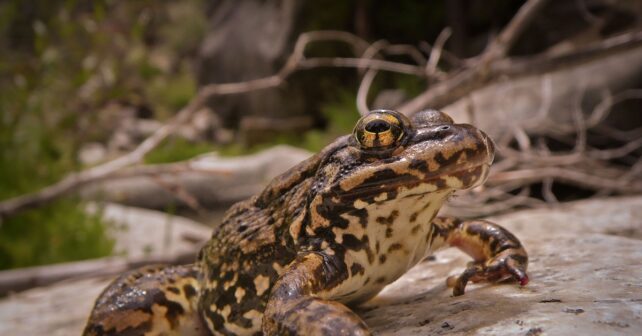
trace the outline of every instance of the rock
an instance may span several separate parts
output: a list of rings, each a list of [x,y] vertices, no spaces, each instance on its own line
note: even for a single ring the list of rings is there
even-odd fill
[[[52,286],[33,289],[4,299],[0,304],[0,335],[10,336],[31,335],[44,335],[59,336],[80,335],[92,308],[95,299],[111,280],[102,278],[93,278],[95,279],[75,280],[65,281]]]
[[[94,142],[83,144],[79,150],[78,156],[78,160],[84,165],[94,165],[99,163],[105,160],[107,155],[107,151],[104,145],[100,143]]]
[[[461,272],[469,258],[455,249],[447,249],[422,262],[396,282],[387,287],[380,295],[357,310],[377,335],[570,335],[579,334],[602,335],[638,335],[642,326],[642,215],[642,196],[575,202],[548,209],[521,211],[491,219],[508,228],[521,238],[529,252],[531,261],[529,271],[531,282],[521,289],[516,283],[494,284],[470,284],[464,296],[452,297],[451,292],[445,285],[446,277]],[[93,301],[106,282],[102,280],[82,280],[29,291],[12,296],[0,302],[0,335],[40,334],[70,335],[79,333]]]
[[[116,244],[114,249],[116,255],[125,256],[132,259],[147,257],[155,257],[176,256],[188,252],[197,251],[203,242],[210,238],[211,228],[183,217],[171,215],[163,212],[113,204],[98,205],[93,203],[88,206],[88,212],[100,211],[103,218],[112,224],[111,232],[114,237]]]
[[[462,271],[469,259],[458,251],[450,249],[437,253],[435,262],[427,259],[385,290],[362,309],[362,315],[377,335],[435,335],[439,334],[458,335],[537,335],[541,334],[564,335],[638,335],[642,326],[642,197],[584,201],[565,205],[558,208],[522,211],[490,219],[505,226],[519,237],[526,247],[530,256],[529,274],[531,282],[523,288],[514,283],[496,285],[470,284],[464,296],[453,298],[444,281],[448,275],[456,275]]]

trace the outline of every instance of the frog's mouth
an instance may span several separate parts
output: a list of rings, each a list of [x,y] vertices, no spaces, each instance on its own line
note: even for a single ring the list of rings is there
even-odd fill
[[[453,191],[461,189],[468,189],[481,185],[487,178],[490,166],[490,163],[484,163],[460,169],[441,173],[429,176],[421,177],[411,174],[400,174],[374,183],[364,183],[353,189],[345,192],[340,196],[352,199],[356,198],[380,202],[396,199],[446,191]]]

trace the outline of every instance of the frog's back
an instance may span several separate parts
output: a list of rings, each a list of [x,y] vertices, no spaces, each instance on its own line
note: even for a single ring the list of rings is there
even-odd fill
[[[297,221],[303,220],[306,214],[306,205],[314,191],[314,184],[313,179],[319,167],[328,154],[346,145],[344,136],[319,153],[300,163],[274,179],[261,193],[247,200],[234,204],[226,213],[221,224],[214,229],[211,239],[201,252],[199,258],[205,265],[214,266],[250,257],[265,261],[265,252],[275,252],[273,248],[295,249],[294,243],[288,232],[290,225]],[[274,254],[273,259],[281,261],[282,255]]]
[[[342,145],[344,141],[340,139],[320,153],[299,164],[273,180],[262,193],[245,201],[237,203],[228,210],[220,226],[215,229],[210,240],[201,251],[199,258],[203,276],[201,283],[200,309],[212,324],[213,330],[225,330],[234,334],[249,334],[260,331],[261,317],[272,287],[287,265],[294,260],[298,252],[289,230],[292,224],[305,220],[307,210],[306,205],[314,187],[314,175],[328,152]]]

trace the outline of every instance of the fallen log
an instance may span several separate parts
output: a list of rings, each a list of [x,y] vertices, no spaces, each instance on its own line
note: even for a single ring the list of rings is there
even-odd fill
[[[216,208],[247,198],[261,191],[271,179],[310,156],[310,152],[289,146],[281,145],[250,155],[231,158],[223,158],[216,155],[205,155],[183,163],[136,167],[132,169],[125,169],[112,178],[87,185],[79,193],[84,199],[105,201],[152,209],[165,209],[169,206],[187,207]],[[180,191],[198,200],[196,205],[190,203],[189,199],[181,196]]]

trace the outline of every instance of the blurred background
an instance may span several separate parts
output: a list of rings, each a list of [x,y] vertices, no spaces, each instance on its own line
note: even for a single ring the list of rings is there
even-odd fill
[[[448,211],[472,217],[595,197],[641,193],[642,115],[642,0],[529,1],[492,0],[399,1],[259,1],[36,1],[0,1],[0,266],[2,270],[113,256],[144,258],[192,253],[209,234],[192,224],[215,225],[226,207],[259,191],[274,176],[321,148],[340,135],[349,133],[362,112],[375,108],[396,108],[409,115],[427,107],[443,109],[459,122],[474,123],[494,137],[500,149],[495,167],[486,187],[456,197]],[[187,228],[167,227],[167,217],[185,218]],[[28,288],[22,279],[4,290]],[[161,225],[138,229],[131,222]]]
[[[0,334],[75,334],[81,329],[94,299],[112,276],[147,263],[189,263],[229,205],[258,193],[273,178],[351,130],[356,120],[370,109],[391,108],[410,115],[425,108],[441,108],[458,122],[473,123],[493,137],[499,152],[486,185],[454,196],[443,212],[469,218],[509,214],[518,210],[541,209],[552,216],[522,235],[545,271],[535,274],[534,289],[551,274],[567,274],[568,264],[555,265],[558,246],[597,255],[574,256],[577,265],[598,265],[605,255],[609,258],[599,269],[615,269],[619,277],[636,268],[624,257],[637,258],[627,248],[633,240],[617,241],[612,236],[642,239],[639,205],[642,187],[642,0],[459,0],[247,1],[226,0],[148,1],[0,0],[0,298]],[[583,315],[603,328],[628,328],[635,320],[610,321],[611,316],[639,315],[597,307],[606,317]],[[597,283],[568,285],[560,276],[560,288],[639,289],[639,276],[626,287]],[[573,201],[589,202],[584,219],[566,217]],[[567,226],[580,247],[550,239]],[[586,279],[586,270],[577,268],[569,279]],[[592,232],[604,233],[600,238],[576,238]],[[561,317],[547,312],[550,321],[566,321]],[[606,298],[617,294],[588,290]],[[386,321],[387,313],[367,322]],[[537,320],[530,330],[540,331]]]

